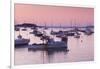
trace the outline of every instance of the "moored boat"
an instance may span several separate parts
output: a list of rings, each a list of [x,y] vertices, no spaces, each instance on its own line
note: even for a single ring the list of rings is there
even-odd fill
[[[25,28],[23,28],[22,31],[27,31],[27,29]]]
[[[23,46],[28,45],[28,44],[30,41],[30,39],[21,38],[23,37],[20,35],[19,34],[18,39],[15,39],[15,47]]]
[[[33,44],[28,46],[28,48],[39,49],[47,49],[54,48],[52,49],[57,48],[55,49],[60,48],[66,48],[67,50],[67,43],[64,39],[63,37],[62,41],[54,41],[53,39],[49,39],[48,38],[47,43],[43,44],[45,43],[41,44]]]

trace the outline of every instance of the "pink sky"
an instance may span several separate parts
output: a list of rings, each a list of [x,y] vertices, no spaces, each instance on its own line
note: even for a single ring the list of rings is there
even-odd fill
[[[94,9],[92,8],[87,8],[71,7],[65,7],[49,6],[40,5],[24,4],[15,4],[15,22],[16,24],[20,23],[18,24],[24,23],[28,23],[26,22],[31,23],[35,23],[39,25],[45,25],[43,24],[50,25],[60,25],[60,24],[65,26],[73,24],[74,25],[78,24],[79,25],[93,25],[94,21]]]

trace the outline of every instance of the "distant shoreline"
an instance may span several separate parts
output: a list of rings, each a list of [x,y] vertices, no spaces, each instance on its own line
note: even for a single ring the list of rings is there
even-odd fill
[[[94,26],[93,25],[81,26],[41,26],[34,24],[24,23],[22,24],[16,24],[15,27],[36,27],[45,28],[43,27],[50,28],[94,28]]]

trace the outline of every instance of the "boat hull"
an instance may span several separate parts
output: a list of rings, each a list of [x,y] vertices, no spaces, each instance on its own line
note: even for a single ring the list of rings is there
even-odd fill
[[[54,43],[42,44],[34,44],[27,47],[30,49],[35,49],[39,50],[48,49],[57,49],[66,48],[67,50],[67,45],[64,43],[56,42]]]
[[[27,46],[30,41],[29,39],[19,39],[15,40],[15,47]]]

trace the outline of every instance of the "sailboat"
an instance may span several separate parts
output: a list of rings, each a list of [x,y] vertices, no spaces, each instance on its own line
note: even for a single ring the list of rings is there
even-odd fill
[[[27,39],[23,38],[21,34],[19,33],[18,37],[17,35],[18,39],[15,39],[15,47],[18,47],[28,45],[30,41],[30,39]],[[20,32],[20,31],[19,30],[19,32]]]
[[[77,24],[75,22],[75,28],[74,29],[75,33],[74,37],[76,38],[80,38],[80,33],[79,33]]]
[[[45,30],[48,29],[46,25],[46,22],[44,28]]]

